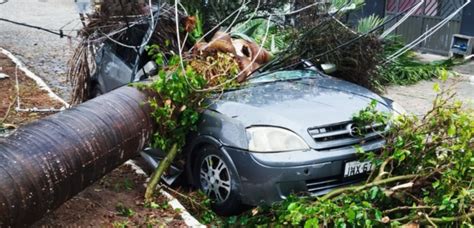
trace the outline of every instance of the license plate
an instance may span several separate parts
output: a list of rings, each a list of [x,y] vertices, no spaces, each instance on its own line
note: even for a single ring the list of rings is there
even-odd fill
[[[344,177],[349,177],[367,173],[368,172],[369,172],[375,167],[370,163],[372,162],[365,161],[367,162],[353,161],[352,162],[348,162],[345,164]]]

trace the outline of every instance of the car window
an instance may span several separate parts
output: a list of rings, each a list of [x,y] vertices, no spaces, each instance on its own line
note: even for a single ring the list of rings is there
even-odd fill
[[[130,46],[141,46],[142,42],[148,27],[147,25],[138,25],[132,27],[122,34],[113,38],[117,41],[123,44]],[[127,47],[116,43],[111,41],[112,49],[119,58],[124,61],[124,63],[131,67],[132,67],[135,62],[137,55],[137,50],[134,48]]]

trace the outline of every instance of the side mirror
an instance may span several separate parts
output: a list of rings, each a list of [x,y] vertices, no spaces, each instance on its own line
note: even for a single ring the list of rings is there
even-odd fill
[[[325,63],[327,64],[321,64],[321,67],[324,72],[324,73],[328,74],[335,73],[333,72],[337,71],[337,66],[335,64],[329,63]]]
[[[150,76],[152,76],[158,73],[158,65],[153,61],[148,61],[143,67],[143,68],[138,71],[135,77],[135,81],[140,81]]]
[[[311,62],[307,60],[303,59],[301,61],[303,64],[305,68],[312,70],[317,71],[317,67]]]
[[[144,65],[143,70],[147,76],[149,76],[154,75],[158,73],[158,66],[154,61],[150,61],[148,62]]]

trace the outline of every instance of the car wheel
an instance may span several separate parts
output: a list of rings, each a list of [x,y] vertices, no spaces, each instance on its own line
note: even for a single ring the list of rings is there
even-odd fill
[[[200,190],[206,194],[212,200],[211,207],[216,213],[223,216],[227,216],[237,214],[242,211],[242,206],[239,193],[238,184],[236,184],[237,179],[237,175],[229,165],[230,163],[220,150],[212,146],[207,146],[198,151],[197,159],[194,165],[194,182],[199,186]]]

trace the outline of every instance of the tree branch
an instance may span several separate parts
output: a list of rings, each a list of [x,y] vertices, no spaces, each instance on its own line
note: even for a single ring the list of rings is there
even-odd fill
[[[423,213],[423,214],[425,218],[427,222],[428,220],[428,223],[434,227],[434,228],[438,228],[438,227],[430,218],[426,213]]]
[[[470,213],[458,216],[450,217],[434,218],[432,217],[430,218],[431,222],[432,222],[439,225],[439,224],[443,224],[461,221],[466,219],[470,219],[474,218],[474,212],[472,212]],[[391,221],[406,222],[415,220],[418,216],[404,216],[404,217],[396,219],[394,219]],[[424,225],[429,224],[431,223],[425,219],[427,218],[423,219],[421,219],[417,222]]]
[[[381,167],[380,167],[378,176],[374,179],[374,181],[378,181],[382,180],[383,176],[385,176],[385,175],[390,173],[386,172],[385,173],[385,169],[388,164],[393,160],[393,157],[390,157],[386,159],[381,165]]]
[[[150,178],[150,180],[147,186],[145,194],[145,201],[147,202],[151,202],[153,195],[154,192],[160,180],[162,175],[170,166],[172,162],[176,156],[178,151],[177,146],[177,144],[175,143],[165,158],[161,161],[159,165]]]
[[[458,216],[452,217],[433,218],[430,218],[431,221],[437,224],[443,224],[448,223],[455,222],[467,219],[471,219],[474,218],[474,212],[472,212],[470,213]],[[423,224],[427,224],[425,223],[428,221],[424,220],[419,221]]]
[[[361,190],[375,186],[386,184],[399,181],[411,179],[418,177],[418,175],[405,175],[403,176],[398,176],[378,181],[374,181],[363,185],[361,186],[353,186],[344,188],[336,189],[328,193],[319,199],[324,200],[325,200],[329,199],[346,192],[354,192],[361,191]]]
[[[430,209],[434,210],[438,208],[437,207],[429,206],[402,206],[398,207],[390,209],[383,211],[383,214],[389,214],[395,212],[397,212],[403,210],[409,210],[426,209]]]

